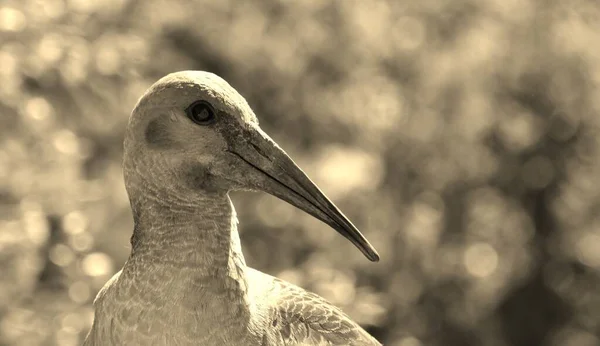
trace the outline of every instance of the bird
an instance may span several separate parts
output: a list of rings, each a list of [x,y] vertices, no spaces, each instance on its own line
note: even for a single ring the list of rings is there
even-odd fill
[[[361,233],[283,150],[260,127],[255,114],[245,99],[227,82],[216,74],[204,71],[180,71],[163,76],[141,96],[129,117],[124,138],[123,173],[134,221],[130,255],[121,269],[101,289],[94,300],[94,316],[91,328],[84,341],[84,346],[111,345],[231,345],[239,346],[322,345],[368,346],[381,344],[338,308],[316,294],[247,266],[241,249],[236,212],[229,196],[229,191],[246,190],[266,192],[304,211],[325,223],[349,240],[372,262],[380,260],[377,251]]]

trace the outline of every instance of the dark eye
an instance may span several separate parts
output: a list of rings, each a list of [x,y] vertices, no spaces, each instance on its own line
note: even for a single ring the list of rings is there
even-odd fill
[[[215,113],[213,108],[208,102],[204,101],[197,101],[190,105],[186,110],[187,115],[191,120],[200,125],[206,125],[210,124],[214,121],[215,117]]]

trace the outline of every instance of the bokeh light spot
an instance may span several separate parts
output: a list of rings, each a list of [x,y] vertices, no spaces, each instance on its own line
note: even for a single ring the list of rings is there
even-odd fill
[[[6,7],[2,7],[0,10],[0,30],[5,31],[18,32],[23,30],[27,26],[27,21],[25,15],[19,10],[14,8]]]
[[[43,12],[48,18],[53,19],[59,18],[61,16],[65,13],[65,4],[64,0],[40,0],[36,5],[40,7]]]
[[[58,266],[63,267],[67,266],[72,263],[75,258],[73,251],[67,246],[63,244],[55,244],[50,250],[49,257],[52,262]]]
[[[114,74],[118,72],[121,66],[121,55],[117,49],[110,40],[106,39],[100,44],[96,53],[96,67],[98,71],[102,74],[106,75],[110,75]]]
[[[113,265],[112,260],[107,254],[99,252],[88,254],[83,260],[82,263],[82,268],[85,274],[92,276],[101,276],[109,274],[113,271]]]
[[[23,222],[26,234],[28,235],[30,241],[31,241],[35,244],[41,245],[45,243],[50,235],[50,231],[48,222],[44,213],[40,211],[30,210],[23,213]]]
[[[431,247],[436,246],[438,242],[444,219],[444,210],[445,206],[443,201],[440,196],[433,192],[423,192],[417,197],[417,202],[413,204],[406,228],[406,235],[416,246],[417,244],[425,249],[431,249]]]
[[[83,252],[88,251],[92,247],[94,243],[94,239],[92,235],[86,231],[82,233],[72,234],[69,239],[69,245],[75,250],[79,252]]]
[[[498,255],[495,249],[490,245],[486,243],[476,243],[471,245],[466,249],[463,260],[467,271],[473,276],[480,278],[486,277],[492,274],[496,269],[498,265]]]
[[[531,146],[538,141],[541,134],[541,130],[542,126],[537,118],[531,113],[521,109],[517,106],[509,106],[505,115],[499,118],[498,129],[499,135],[506,147],[514,151],[520,151]]]
[[[90,287],[86,282],[81,281],[77,281],[69,286],[68,294],[70,299],[77,303],[84,303],[89,300],[90,296],[91,296]]]
[[[77,0],[68,0],[68,2],[69,8],[75,11],[80,13],[85,14],[91,13],[97,10],[97,8],[104,2],[102,1],[97,1]]]
[[[414,337],[410,336],[403,338],[396,343],[395,346],[422,346],[422,344],[420,340]]]
[[[74,154],[78,152],[78,147],[79,143],[78,139],[74,133],[68,130],[64,129],[59,131],[54,135],[53,142],[56,149],[60,152],[67,154]]]
[[[38,56],[48,63],[54,63],[58,61],[62,56],[64,48],[63,45],[66,39],[56,34],[46,34],[40,41],[38,45],[37,52]]]
[[[18,62],[17,58],[12,54],[8,52],[4,51],[0,51],[0,73],[5,77],[9,78],[17,72]]]
[[[319,167],[318,176],[319,181],[328,187],[328,193],[335,198],[348,193],[354,190],[370,190],[375,188],[380,184],[383,174],[382,162],[380,157],[361,151],[335,146],[326,149],[319,158],[317,165]]]
[[[68,84],[75,85],[84,81],[88,74],[88,67],[91,59],[90,54],[90,48],[87,42],[83,40],[76,40],[71,42],[69,50],[66,55],[66,58],[60,68],[60,73]]]
[[[26,102],[25,109],[25,114],[32,119],[37,120],[43,120],[48,118],[53,115],[54,111],[52,106],[45,98],[41,97],[35,97],[30,99]]]
[[[394,41],[398,48],[405,51],[411,51],[420,47],[424,41],[426,32],[424,22],[418,18],[411,16],[404,16],[397,20],[395,24],[394,35],[395,40]]]
[[[88,224],[88,220],[86,216],[82,212],[78,211],[73,211],[64,216],[63,221],[63,227],[66,233],[71,234],[78,234],[84,232]]]
[[[589,233],[582,236],[577,243],[576,250],[578,259],[584,264],[596,268],[600,268],[600,235],[592,233]]]

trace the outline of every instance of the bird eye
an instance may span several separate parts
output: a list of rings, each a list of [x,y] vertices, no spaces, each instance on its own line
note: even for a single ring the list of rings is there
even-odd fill
[[[215,113],[213,108],[208,102],[204,101],[197,101],[190,105],[186,110],[187,115],[191,120],[200,125],[206,125],[210,124],[214,121],[215,117]]]

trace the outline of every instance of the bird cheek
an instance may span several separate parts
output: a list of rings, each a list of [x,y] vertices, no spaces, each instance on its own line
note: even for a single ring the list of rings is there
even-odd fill
[[[192,164],[184,169],[185,173],[183,180],[187,188],[197,191],[210,192],[218,192],[226,189],[226,181],[223,179],[211,173],[210,165],[198,164]]]

